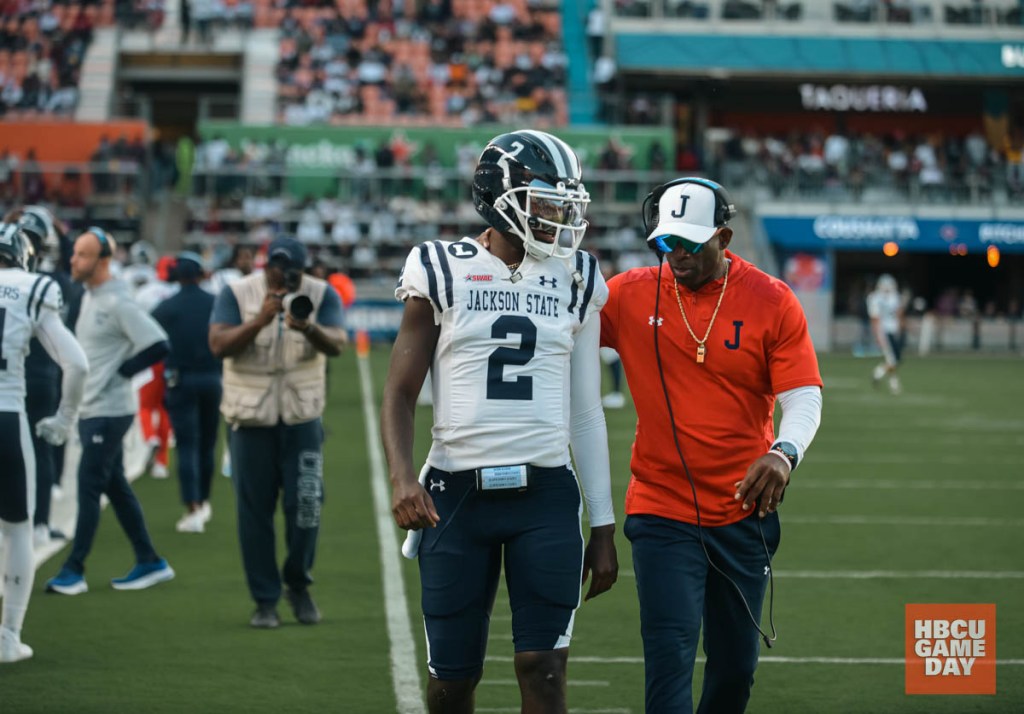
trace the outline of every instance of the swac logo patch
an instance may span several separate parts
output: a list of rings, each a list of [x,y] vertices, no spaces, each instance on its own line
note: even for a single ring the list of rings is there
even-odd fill
[[[493,282],[493,275],[489,274],[467,274],[464,279],[468,282]]]

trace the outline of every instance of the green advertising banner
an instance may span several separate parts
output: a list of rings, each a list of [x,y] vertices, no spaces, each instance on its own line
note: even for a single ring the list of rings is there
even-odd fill
[[[324,190],[333,178],[358,170],[360,155],[371,157],[382,144],[388,144],[396,158],[396,165],[425,166],[431,162],[445,168],[471,171],[481,150],[492,137],[514,129],[491,126],[466,128],[394,127],[335,127],[321,126],[299,127],[272,125],[246,125],[230,122],[208,121],[200,124],[199,133],[203,141],[222,136],[233,149],[249,154],[265,154],[269,146],[276,146],[285,158],[285,166],[290,176],[288,183],[290,191],[303,193]],[[609,145],[615,146],[633,170],[648,170],[652,146],[660,144],[669,167],[674,163],[674,137],[671,129],[662,127],[589,127],[585,128],[560,128],[553,132],[572,146],[586,168],[596,168]]]

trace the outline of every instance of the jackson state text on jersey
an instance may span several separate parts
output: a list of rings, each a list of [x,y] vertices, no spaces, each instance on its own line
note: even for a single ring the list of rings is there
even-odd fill
[[[608,291],[594,256],[579,251],[568,260],[526,258],[520,267],[521,279],[513,283],[506,265],[470,237],[455,242],[430,241],[411,250],[395,294],[401,301],[414,296],[429,300],[441,330],[431,370],[434,407],[433,443],[427,462],[443,471],[458,471],[494,465],[529,464],[551,467],[569,463],[570,356],[579,330],[606,303]]]
[[[45,309],[61,310],[62,295],[59,285],[50,277],[26,272],[19,269],[2,269],[0,273],[0,412],[20,412],[25,410],[25,358],[29,351],[32,337]]]

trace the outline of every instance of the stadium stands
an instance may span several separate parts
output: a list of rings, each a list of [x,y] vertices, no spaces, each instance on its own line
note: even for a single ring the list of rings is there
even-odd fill
[[[462,0],[426,3],[416,12],[416,4],[408,3],[403,17],[392,17],[386,3],[340,2],[336,5],[292,7],[270,10],[257,4],[257,24],[272,22],[281,27],[278,73],[280,120],[290,124],[329,123],[341,124],[390,122],[423,125],[473,125],[481,123],[528,123],[537,127],[566,124],[565,70],[568,62],[561,41],[561,16],[557,2]]]
[[[4,3],[0,8],[0,111],[5,119],[29,118],[43,114],[68,116],[74,112],[78,99],[78,88],[83,60],[91,42],[94,28],[114,22],[114,0],[99,2]]]

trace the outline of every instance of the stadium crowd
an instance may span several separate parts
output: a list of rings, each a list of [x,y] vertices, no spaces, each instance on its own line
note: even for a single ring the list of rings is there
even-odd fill
[[[566,121],[565,77],[568,60],[562,43],[561,16],[557,2],[462,0],[450,3],[434,0],[420,5],[408,3],[403,14],[395,12],[390,3],[353,3],[345,9],[339,5],[288,7],[281,18],[280,58],[277,70],[281,118],[287,124],[399,121],[436,124],[528,123],[534,126],[561,125]]]
[[[69,3],[46,2],[36,3],[5,2],[0,7],[0,113],[5,119],[34,117],[42,114],[71,115],[78,103],[78,86],[85,56],[93,37],[94,28],[112,22],[112,3],[73,2]]]

